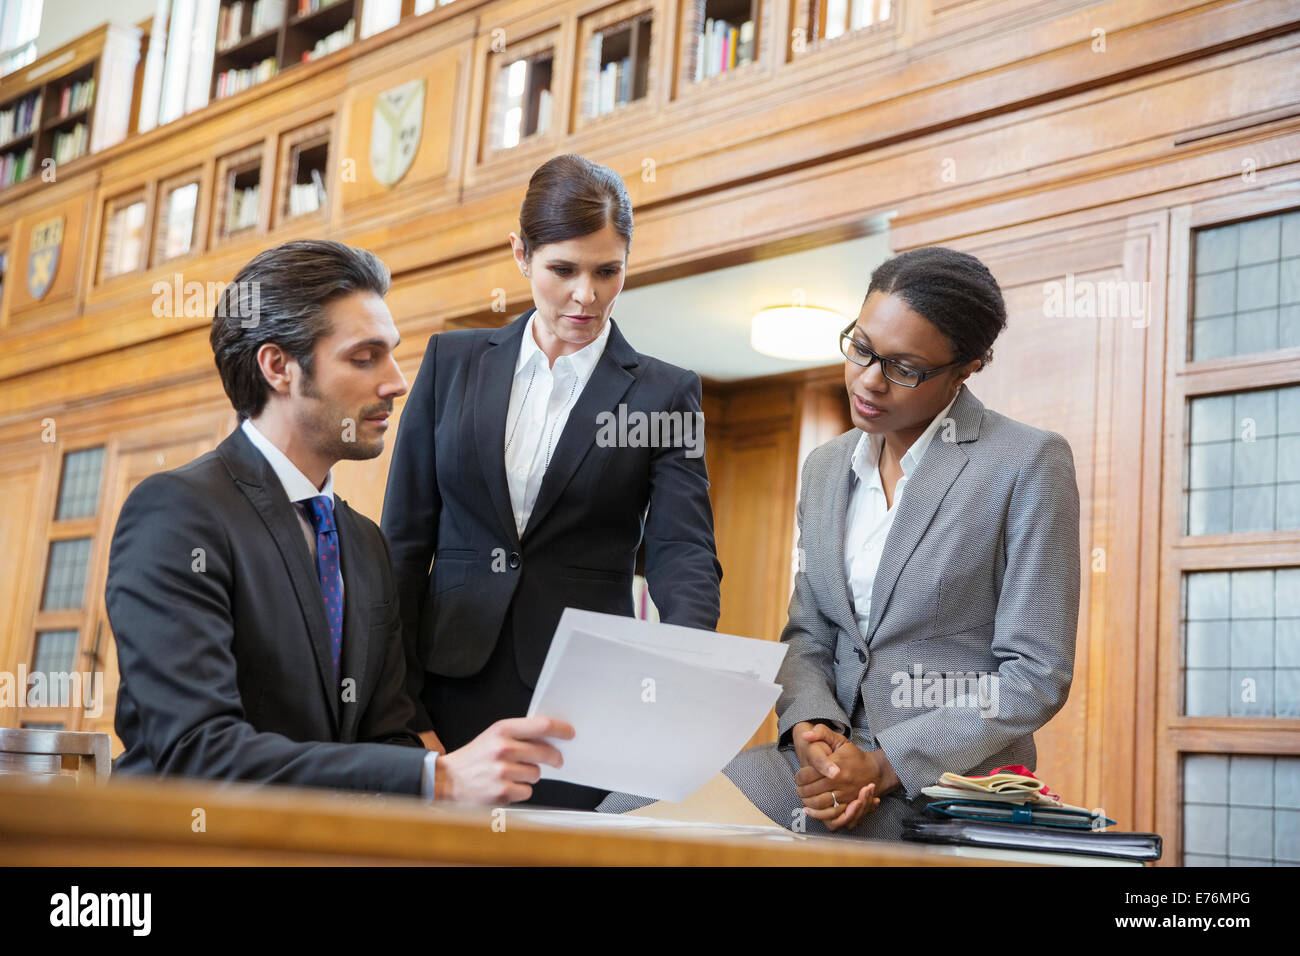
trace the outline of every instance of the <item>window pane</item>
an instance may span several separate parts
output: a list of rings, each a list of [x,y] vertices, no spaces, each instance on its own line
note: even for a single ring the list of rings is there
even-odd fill
[[[42,704],[54,708],[68,708],[82,701],[73,699],[72,685],[67,678],[77,667],[77,631],[40,631],[36,637],[36,648],[31,660],[31,674],[27,680],[29,687],[36,674],[44,674],[44,686],[35,693],[29,693],[29,702]]]
[[[42,610],[76,609],[81,607],[84,597],[87,570],[90,552],[91,538],[54,541],[50,548],[45,588],[42,603]]]
[[[1188,403],[1187,442],[1184,461],[1184,533],[1192,535],[1300,529],[1300,385],[1191,399]]]
[[[1300,346],[1300,210],[1195,232],[1191,359],[1195,361],[1264,352]]]
[[[166,196],[163,226],[163,242],[161,258],[165,260],[178,257],[187,253],[191,250],[193,243],[199,185],[196,181],[173,188]]]
[[[1300,757],[1243,755],[1187,754],[1183,759],[1183,864],[1188,866],[1261,865],[1292,865],[1300,863]]]
[[[66,520],[93,516],[97,513],[104,451],[103,446],[71,452],[65,455],[56,514],[56,520]]]
[[[143,264],[144,232],[146,205],[143,199],[112,209],[105,224],[103,260],[103,274],[105,278],[123,274],[140,268]]]
[[[653,16],[646,14],[596,32],[592,37],[589,52],[585,115],[592,116],[607,114],[633,101],[642,99],[647,92],[653,23]]]
[[[1184,645],[1185,715],[1300,718],[1300,568],[1269,569],[1188,573],[1184,577],[1183,639]]]

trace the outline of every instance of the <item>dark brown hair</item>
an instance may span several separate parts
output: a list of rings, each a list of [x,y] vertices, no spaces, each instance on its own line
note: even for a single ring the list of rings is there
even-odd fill
[[[294,240],[260,253],[247,263],[221,293],[209,337],[222,384],[241,420],[259,415],[266,403],[270,388],[258,365],[257,354],[262,344],[275,343],[298,362],[309,384],[313,375],[313,353],[316,343],[332,331],[325,309],[331,301],[357,291],[370,291],[382,297],[388,293],[390,272],[373,253],[330,240]]]
[[[520,211],[520,233],[526,258],[539,246],[581,237],[602,230],[608,223],[630,245],[633,232],[632,207],[623,180],[612,170],[575,154],[565,154],[550,159],[536,170],[532,176]]]

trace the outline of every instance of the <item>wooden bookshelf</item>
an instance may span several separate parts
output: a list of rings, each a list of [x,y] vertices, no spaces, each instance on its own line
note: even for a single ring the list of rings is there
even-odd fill
[[[555,64],[561,30],[553,28],[521,41],[512,42],[506,51],[488,53],[488,87],[486,124],[482,153],[484,159],[526,144],[553,141],[555,102]]]
[[[301,63],[317,59],[351,44],[359,38],[363,0],[334,0],[321,3],[316,0],[241,0],[222,0],[211,84],[212,100],[225,99]],[[254,7],[263,14],[254,20]]]
[[[121,141],[129,132],[137,63],[140,59],[142,32],[138,27],[108,23],[54,50],[0,81],[0,189],[39,175],[49,159],[54,161],[56,168]]]
[[[217,159],[216,185],[213,201],[213,244],[243,234],[250,234],[259,230],[265,231],[266,225],[263,211],[266,206],[263,169],[263,144],[259,142],[237,152]]]
[[[200,252],[199,217],[205,192],[203,169],[193,168],[167,178],[158,184],[158,200],[153,229],[152,262],[153,266]]]
[[[331,133],[335,120],[331,115],[305,127],[284,134],[281,138],[277,166],[277,181],[276,224],[304,216],[323,216],[328,208],[327,184],[332,180],[329,173],[329,157]]]
[[[682,88],[754,66],[760,59],[761,22],[764,4],[759,0],[683,0],[682,6],[679,69],[679,80]]]
[[[647,94],[655,85],[654,67],[651,53],[654,40],[656,4],[647,0],[626,0],[582,19],[579,26],[580,48],[583,52],[582,105],[575,118],[575,128],[581,128],[594,121],[624,110],[635,104],[643,108],[649,106]]]

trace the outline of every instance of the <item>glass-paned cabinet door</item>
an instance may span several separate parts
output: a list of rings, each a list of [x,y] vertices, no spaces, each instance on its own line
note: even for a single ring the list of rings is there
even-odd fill
[[[682,78],[688,82],[696,83],[749,65],[757,61],[760,20],[763,5],[761,0],[684,0],[682,15]]]
[[[511,149],[530,140],[545,138],[552,128],[557,31],[549,31],[524,41],[510,44],[504,51],[490,53],[488,64],[490,84],[484,155]]]
[[[143,267],[146,240],[147,198],[144,190],[139,190],[106,201],[100,251],[100,281],[139,270]]]
[[[645,98],[653,85],[654,4],[640,0],[629,0],[586,17],[581,23],[581,47],[583,51],[582,106],[579,123],[611,114]]]
[[[197,252],[197,217],[202,175],[197,169],[163,181],[160,185],[158,210],[155,227],[154,265]]]

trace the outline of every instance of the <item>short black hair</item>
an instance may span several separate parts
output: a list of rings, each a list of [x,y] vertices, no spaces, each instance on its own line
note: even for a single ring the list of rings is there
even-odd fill
[[[373,253],[330,240],[294,240],[259,253],[240,270],[231,283],[221,292],[209,337],[224,389],[241,420],[261,414],[271,390],[258,365],[257,354],[262,344],[275,343],[299,363],[309,383],[313,375],[313,353],[316,343],[332,331],[324,309],[331,301],[357,291],[371,291],[382,297],[387,294],[391,280],[389,270]]]
[[[943,247],[932,246],[913,249],[895,256],[878,266],[872,273],[867,296],[877,291],[897,296],[942,332],[953,347],[955,363],[964,364],[979,358],[986,367],[993,359],[992,345],[1007,323],[1006,306],[1000,287],[988,268],[975,256]]]

